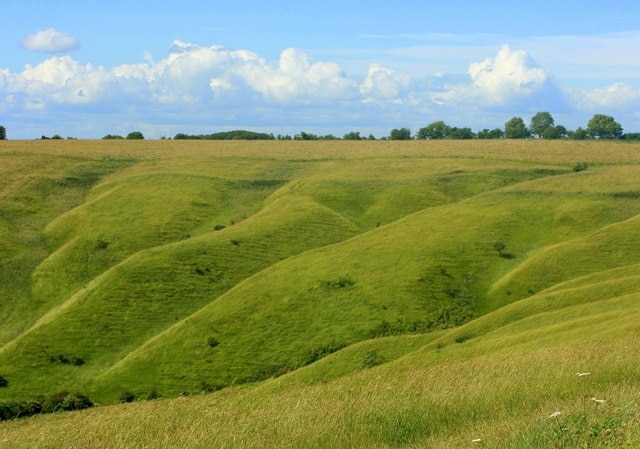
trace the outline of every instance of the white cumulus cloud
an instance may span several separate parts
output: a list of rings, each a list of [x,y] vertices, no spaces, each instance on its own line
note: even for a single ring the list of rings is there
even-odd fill
[[[545,70],[539,67],[524,50],[513,50],[507,45],[503,45],[495,57],[486,59],[482,62],[470,64],[468,72],[475,88],[491,103],[502,104],[509,102],[515,97],[528,96],[544,88],[549,76]]]
[[[344,99],[353,95],[355,88],[355,83],[347,78],[338,64],[331,62],[314,62],[309,55],[290,47],[281,53],[278,66],[274,67],[262,62],[258,64],[244,64],[237,72],[247,84],[251,88],[263,95],[265,99],[275,101],[279,103],[300,103],[319,102],[324,103]]]
[[[583,108],[594,109],[600,108],[606,110],[614,109],[618,110],[623,109],[637,109],[640,105],[640,88],[638,88],[626,83],[616,83],[600,88],[591,89],[580,93],[577,100]]]
[[[412,85],[412,79],[409,75],[400,73],[390,69],[382,67],[377,64],[370,64],[367,75],[359,89],[361,93],[365,96],[367,100],[386,100],[396,102],[400,102],[409,92]]]
[[[0,80],[0,90],[23,97],[36,96],[41,102],[68,103],[107,101],[131,104],[192,105],[229,105],[239,101],[252,102],[258,105],[323,104],[354,98],[358,95],[357,83],[346,76],[339,65],[333,62],[315,61],[306,53],[293,49],[287,49],[282,52],[276,67],[257,54],[246,50],[229,50],[217,45],[206,47],[175,40],[166,58],[156,62],[152,60],[136,64],[125,64],[109,69],[82,64],[68,56],[54,56],[34,66],[28,65],[19,73],[4,71]]]
[[[539,66],[528,53],[523,50],[514,50],[508,45],[503,45],[494,57],[487,58],[481,62],[471,63],[468,70],[466,82],[449,83],[430,93],[431,100],[440,106],[471,105],[475,108],[488,108],[508,110],[516,110],[523,113],[533,110],[545,110],[564,111],[569,107],[566,96],[556,84],[548,72]]]
[[[54,56],[35,66],[27,65],[20,74],[10,76],[7,83],[10,93],[45,103],[49,102],[61,104],[69,104],[88,103],[99,100],[103,97],[108,75],[103,68],[97,68],[89,64],[83,65],[69,56],[58,57]]]
[[[554,114],[579,111],[582,117],[591,112],[624,111],[627,115],[637,110],[640,103],[640,89],[624,82],[594,89],[561,89],[547,71],[536,63],[527,52],[504,45],[491,57],[469,64],[467,73],[420,77],[400,72],[377,63],[370,63],[366,72],[347,75],[338,63],[331,61],[315,61],[309,54],[291,47],[282,51],[278,60],[272,63],[250,50],[230,50],[218,45],[204,46],[175,40],[163,60],[147,55],[138,64],[125,64],[110,68],[81,63],[70,56],[52,56],[35,65],[28,65],[20,72],[0,68],[0,111],[8,116],[29,117],[36,110],[43,123],[47,118],[67,124],[66,115],[71,110],[85,124],[90,112],[108,111],[117,120],[129,120],[133,117],[150,122],[168,123],[182,132],[186,123],[222,123],[232,126],[267,126],[277,132],[282,127],[300,126],[303,130],[319,125],[354,129],[362,125],[419,127],[430,121],[444,120],[453,126],[497,127],[512,115],[526,116],[539,111],[549,111]],[[113,131],[113,125],[99,123],[106,128],[105,134]]]
[[[21,43],[24,48],[31,51],[37,51],[49,53],[58,53],[73,50],[79,47],[79,41],[74,37],[68,34],[59,31],[53,28],[48,28],[27,36]]]

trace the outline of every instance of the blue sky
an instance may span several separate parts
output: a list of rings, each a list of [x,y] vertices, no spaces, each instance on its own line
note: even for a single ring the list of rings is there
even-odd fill
[[[148,138],[242,128],[288,135],[303,131],[340,135],[353,130],[385,137],[392,128],[408,127],[414,132],[432,121],[443,120],[452,126],[468,126],[475,130],[500,127],[513,116],[521,116],[528,122],[536,111],[550,111],[557,122],[572,130],[585,124],[594,113],[610,114],[629,132],[640,132],[640,1],[516,1],[344,1],[304,2],[279,0],[263,1],[120,1],[9,0],[2,8],[3,25],[0,29],[0,120],[10,138],[32,138],[56,134],[90,139],[140,129]]]

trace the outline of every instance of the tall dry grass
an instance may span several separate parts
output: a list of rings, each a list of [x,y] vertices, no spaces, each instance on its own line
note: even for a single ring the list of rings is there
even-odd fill
[[[193,141],[175,140],[72,140],[17,141],[11,140],[0,142],[0,155],[22,154],[67,156],[74,153],[77,157],[96,158],[105,157],[147,159],[170,158],[178,156],[200,156],[213,154],[223,157],[255,157],[283,159],[358,158],[385,157],[444,157],[449,156],[488,159],[506,159],[545,163],[571,164],[581,161],[596,164],[619,163],[636,163],[640,161],[640,144],[633,142],[554,140],[497,140],[450,140],[428,141],[421,140],[401,141],[382,140],[376,141]]]

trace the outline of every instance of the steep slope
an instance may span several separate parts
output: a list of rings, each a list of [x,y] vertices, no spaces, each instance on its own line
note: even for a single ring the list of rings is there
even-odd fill
[[[83,389],[102,402],[113,402],[124,389],[141,396],[214,390],[241,382],[251,382],[295,370],[350,345],[376,337],[425,333],[458,325],[576,277],[639,263],[636,251],[620,251],[620,242],[637,233],[639,208],[636,165],[593,167],[579,174],[550,162],[476,157],[417,155],[407,157],[392,155],[299,159],[232,156],[199,153],[194,159],[174,157],[143,161],[104,179],[88,193],[84,204],[53,219],[43,231],[50,255],[30,273],[29,298],[36,310],[25,330],[0,348],[0,363],[10,386],[0,391],[3,398],[21,398],[65,389]],[[594,262],[605,248],[619,248],[610,256]]]
[[[4,447],[332,447],[463,447],[481,445],[500,448],[573,447],[607,448],[636,447],[640,444],[639,399],[640,306],[639,246],[640,190],[636,146],[580,144],[580,155],[568,143],[525,147],[539,150],[521,154],[507,141],[486,145],[489,156],[437,145],[420,154],[414,142],[397,155],[340,151],[340,158],[323,146],[322,157],[309,158],[277,148],[277,157],[238,157],[226,146],[224,159],[199,145],[196,157],[157,156],[109,176],[87,193],[88,185],[57,203],[44,187],[31,191],[20,177],[0,182],[6,193],[0,229],[3,262],[0,310],[19,310],[16,304],[41,301],[40,311],[16,321],[9,313],[0,323],[14,330],[0,350],[0,374],[9,382],[0,395],[21,400],[66,389],[84,391],[102,404],[115,401],[124,390],[141,398],[223,390],[215,393],[40,417],[0,424],[0,444]],[[606,163],[576,174],[559,164],[588,157]],[[14,236],[19,222],[30,230],[19,244]],[[17,213],[31,202],[37,221]],[[47,178],[66,179],[71,165]],[[17,263],[24,250],[31,255],[27,265]],[[37,206],[43,198],[53,201],[51,210]]]
[[[556,169],[531,168],[531,164],[456,159],[402,158],[275,160],[261,158],[200,156],[190,159],[174,158],[142,161],[103,180],[89,192],[83,205],[59,216],[45,227],[44,236],[50,255],[31,272],[29,299],[32,327],[0,350],[0,360],[7,364],[6,375],[19,380],[0,393],[9,397],[50,393],[61,388],[78,388],[133,351],[141,354],[148,340],[162,339],[161,332],[209,304],[240,281],[289,256],[337,242],[419,210],[457,201],[484,191],[527,180],[562,173]],[[207,362],[192,372],[206,372],[182,383],[168,382],[173,395],[186,389],[216,388],[238,380],[255,380],[311,361],[352,341],[351,337],[324,342],[304,350],[304,355],[282,362],[279,348],[262,360],[255,354],[248,356],[250,368],[240,367],[239,372],[220,370],[219,377],[211,377],[206,370]],[[441,290],[435,299],[418,299],[408,310],[437,311],[443,302]],[[214,348],[217,333],[208,331],[206,340],[196,333],[192,341]],[[450,288],[448,295],[460,295],[461,282],[445,279]],[[331,285],[345,280],[338,278],[318,281]],[[246,330],[237,326],[226,331],[241,334]],[[109,386],[109,391],[126,387],[120,383]],[[468,297],[462,306],[470,313]],[[142,386],[141,378],[132,383]],[[361,331],[355,340],[364,338]]]
[[[557,244],[543,249],[498,281],[490,293],[491,297],[495,300],[500,297],[504,298],[500,302],[507,302],[509,297],[522,297],[529,296],[532,292],[551,287],[563,281],[619,267],[624,267],[640,259],[640,214],[625,221],[607,226],[583,238]]]
[[[349,347],[297,372],[251,387],[233,388],[212,394],[107,407],[74,413],[43,416],[23,422],[0,423],[3,445],[8,448],[70,445],[101,448],[114,446],[197,448],[216,447],[244,448],[251,447],[273,448],[426,447],[441,448],[485,445],[498,448],[572,447],[607,448],[635,447],[640,443],[639,396],[640,367],[631,355],[640,351],[640,336],[637,325],[640,315],[639,292],[535,313],[517,310],[524,301],[510,305],[514,315],[525,318],[493,321],[493,312],[482,318],[491,331],[456,344],[454,337],[461,329],[453,330],[415,351],[407,341],[408,355],[373,368],[363,368],[362,361],[342,377],[331,379],[317,376],[328,365],[355,364],[353,354],[362,348]],[[404,347],[403,340],[415,340],[415,336],[373,340],[370,347],[381,357],[392,347]]]
[[[56,219],[45,228],[45,237],[53,252],[33,273],[33,295],[53,303],[63,300],[87,282],[136,252],[188,238],[199,229],[208,226],[208,230],[213,230],[216,225],[229,225],[239,210],[229,205],[239,201],[237,197],[241,191],[243,206],[250,214],[260,209],[261,203],[282,181],[244,183],[242,190],[238,188],[239,182],[211,177],[178,174],[169,175],[159,174],[131,176],[100,186],[98,194],[94,193],[89,201]]]
[[[342,240],[358,231],[353,225],[331,211],[302,196],[276,202],[241,224],[180,242],[139,252],[105,272],[47,314],[19,338],[4,346],[0,355],[7,376],[17,380],[9,390],[17,396],[47,391],[54,385],[60,387],[77,385],[79,379],[91,377],[113,364],[122,356],[171,324],[194,312],[248,276],[280,260],[305,249]],[[63,363],[62,356],[72,360],[83,360],[82,367]]]
[[[284,261],[257,274],[131,354],[100,377],[92,388],[95,392],[119,389],[134,390],[142,396],[154,391],[173,396],[183,390],[199,391],[276,375],[295,369],[345,346],[376,336],[426,331],[467,320],[481,311],[489,311],[532,294],[528,282],[538,290],[610,266],[638,265],[640,258],[635,250],[619,254],[617,262],[606,260],[589,263],[600,255],[601,247],[594,244],[604,231],[612,242],[623,242],[640,231],[640,223],[634,215],[640,212],[640,201],[626,199],[624,209],[610,202],[603,206],[600,194],[571,193],[572,189],[598,182],[601,177],[611,177],[607,170],[584,176],[571,175],[554,179],[556,191],[551,204],[549,190],[544,194],[535,191],[547,189],[545,179],[521,185],[529,193],[514,195],[510,188],[489,192],[455,204],[431,208],[332,246],[318,249]],[[599,212],[591,222],[557,228],[555,218],[570,206]],[[566,272],[551,267],[556,277],[549,277],[544,270],[526,268],[542,266],[556,267],[563,260],[553,251],[557,246],[582,255],[574,269]],[[527,291],[522,292],[503,280],[521,271]],[[516,252],[499,254],[493,247],[496,240],[508,242],[507,248]],[[600,224],[630,217],[626,220],[595,231]],[[564,243],[554,243],[568,236],[574,238]],[[243,332],[238,332],[238,323],[242,323]]]
[[[31,290],[31,273],[48,255],[48,249],[42,234],[43,228],[58,216],[82,203],[89,189],[103,177],[132,165],[136,161],[129,159],[82,157],[72,154],[45,155],[15,152],[0,152],[0,346],[23,331],[48,308]]]

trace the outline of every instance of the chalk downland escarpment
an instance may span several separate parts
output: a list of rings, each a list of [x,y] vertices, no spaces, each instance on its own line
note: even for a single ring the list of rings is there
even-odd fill
[[[370,142],[298,143],[104,142],[16,143],[1,150],[0,234],[3,282],[0,286],[0,373],[9,385],[0,389],[0,400],[24,400],[65,390],[83,392],[102,404],[117,402],[125,392],[138,399],[224,391],[192,399],[157,403],[157,425],[189,407],[207,407],[210,419],[222,428],[234,416],[245,416],[237,446],[280,447],[288,429],[296,446],[344,446],[349,434],[358,445],[388,447],[469,442],[482,432],[506,447],[529,447],[524,442],[538,434],[542,445],[562,440],[569,447],[606,419],[611,430],[589,440],[596,447],[611,447],[638,437],[637,396],[613,409],[587,410],[576,402],[584,395],[605,393],[620,400],[638,385],[638,366],[626,355],[639,351],[640,177],[636,145],[593,142],[496,142]],[[558,431],[540,416],[547,407],[564,408],[572,419],[558,425],[575,433]],[[215,438],[200,434],[197,447],[236,440],[227,428]],[[266,431],[269,419],[284,425],[269,442],[249,439]],[[131,406],[130,413],[151,413],[154,401]],[[570,168],[577,160],[589,160],[589,169],[576,173]],[[3,424],[21,442],[28,437],[9,424]],[[304,427],[303,415],[319,424],[314,430]],[[477,418],[482,414],[492,424],[489,432]],[[136,441],[143,446],[152,445],[151,434]],[[287,410],[300,395],[297,415]],[[102,431],[120,419],[110,414]],[[576,373],[589,371],[594,376],[580,380]],[[261,414],[252,413],[252,404],[260,404]],[[336,435],[319,443],[319,435]],[[322,415],[329,407],[336,416]],[[189,426],[187,417],[176,425]]]

